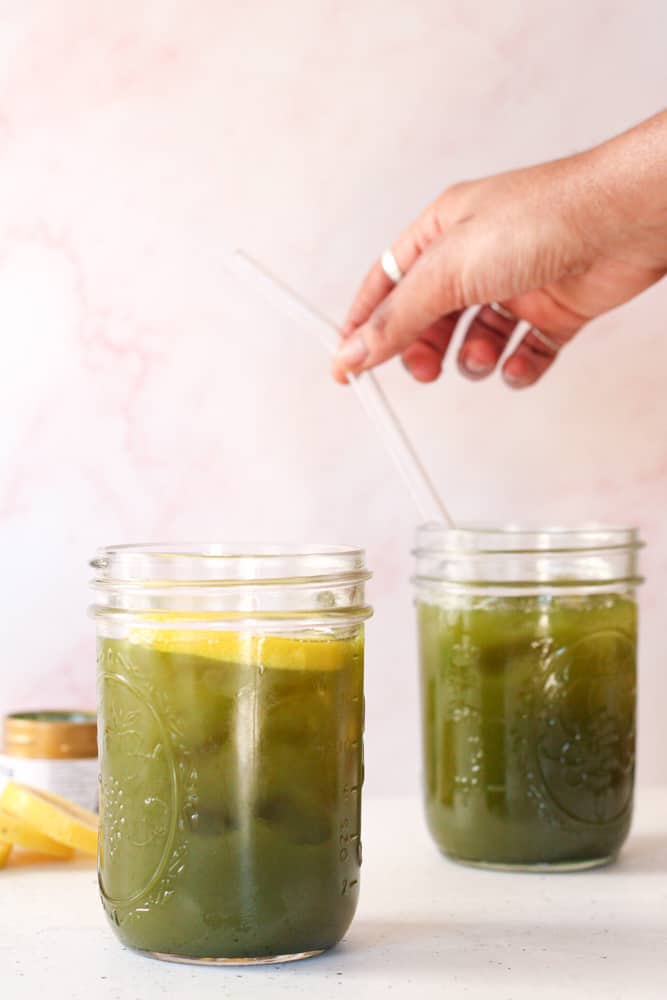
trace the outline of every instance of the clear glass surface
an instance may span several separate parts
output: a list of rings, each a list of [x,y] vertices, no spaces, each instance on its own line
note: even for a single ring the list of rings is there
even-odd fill
[[[219,546],[150,547],[103,550],[94,561],[98,647],[101,788],[100,885],[105,909],[119,937],[125,944],[165,959],[213,963],[264,962],[310,956],[336,944],[353,918],[359,890],[363,706],[363,622],[371,613],[364,601],[365,571],[362,552],[340,548],[291,550],[256,545],[241,553]]]
[[[451,532],[429,525],[418,533],[416,586],[421,669],[425,803],[431,833],[442,851],[459,860],[488,867],[571,869],[607,863],[617,855],[630,827],[634,783],[637,613],[636,602],[638,538],[633,529],[575,529],[469,528]]]

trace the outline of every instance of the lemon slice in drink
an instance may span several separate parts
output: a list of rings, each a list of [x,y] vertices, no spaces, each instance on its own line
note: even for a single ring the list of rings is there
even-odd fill
[[[212,660],[266,668],[324,671],[336,670],[349,664],[351,654],[361,654],[363,641],[361,635],[348,638],[332,638],[315,634],[298,638],[280,635],[207,629],[203,628],[185,629],[156,627],[155,620],[151,615],[151,622],[133,627],[128,636],[130,642],[164,653],[201,657]]]
[[[39,836],[55,844],[70,855],[74,849],[93,855],[97,854],[97,833],[98,819],[95,814],[54,794],[9,781],[0,795],[0,810],[6,810],[4,814],[0,812],[0,837],[2,837],[2,815],[12,815],[25,824]]]

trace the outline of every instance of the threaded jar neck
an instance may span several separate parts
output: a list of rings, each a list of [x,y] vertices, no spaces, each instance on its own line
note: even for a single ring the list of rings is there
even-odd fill
[[[224,543],[184,544],[155,544],[109,546],[100,550],[90,564],[95,574],[91,584],[96,599],[90,611],[95,618],[120,620],[127,617],[165,615],[165,627],[203,627],[236,628],[254,623],[303,620],[306,625],[319,626],[329,623],[359,623],[371,616],[371,609],[365,602],[365,584],[371,575],[366,568],[364,551],[353,547],[325,545],[287,546],[264,544],[233,545]]]
[[[472,590],[504,594],[609,591],[632,588],[643,582],[638,572],[638,555],[642,545],[637,528],[597,525],[565,526],[467,525],[452,529],[436,524],[425,524],[418,529],[415,551],[416,563],[415,583],[420,594],[436,588]]]

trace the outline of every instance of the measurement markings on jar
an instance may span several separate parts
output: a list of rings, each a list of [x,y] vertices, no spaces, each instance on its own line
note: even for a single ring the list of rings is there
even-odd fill
[[[351,832],[349,818],[345,818],[341,823],[339,829],[339,860],[344,863],[349,857],[350,845],[355,845],[359,840],[359,831]]]
[[[338,752],[342,752],[346,750],[357,750],[360,745],[360,741],[357,739],[346,739],[337,741],[336,745],[336,749]]]
[[[342,863],[347,860],[349,854],[348,845],[350,839],[349,828],[349,819],[346,817],[341,823],[339,829],[339,859]]]
[[[347,740],[336,740],[335,747],[336,752],[342,752],[352,750],[357,751],[360,745],[359,740]],[[331,743],[312,742],[308,744],[308,750],[329,753],[331,752]]]

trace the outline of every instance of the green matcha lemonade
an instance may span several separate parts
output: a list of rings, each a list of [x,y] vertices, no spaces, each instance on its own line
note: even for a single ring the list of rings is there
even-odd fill
[[[105,548],[94,560],[98,649],[98,691],[101,783],[99,877],[103,905],[118,937],[128,946],[164,959],[208,963],[245,963],[283,961],[308,957],[336,945],[351,924],[359,892],[363,706],[363,623],[372,613],[363,600],[367,572],[362,551],[341,547],[285,548],[255,545],[245,553],[228,546],[147,546]]]
[[[635,529],[448,529],[429,524],[418,531],[416,587],[422,694],[424,787],[427,818],[433,838],[443,852],[456,860],[486,867],[552,870],[578,869],[608,863],[617,856],[630,828],[634,784],[637,614],[635,591],[641,580],[637,572],[638,538]]]

